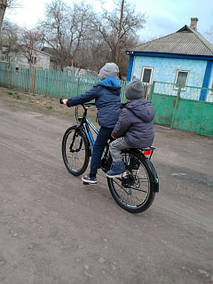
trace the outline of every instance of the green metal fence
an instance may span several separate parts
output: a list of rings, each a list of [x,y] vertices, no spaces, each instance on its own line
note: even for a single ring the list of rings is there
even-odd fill
[[[213,90],[188,86],[183,89],[176,89],[173,83],[157,82],[153,82],[151,88],[146,90],[148,97],[153,103],[155,110],[155,117],[154,122],[160,124],[183,130],[213,137]],[[5,63],[0,63],[0,86],[17,89],[27,92],[47,95],[57,97],[71,97],[84,92],[92,87],[98,81],[98,77],[88,76],[77,76],[71,73],[22,67],[17,68],[13,65],[9,65]],[[126,83],[125,81],[120,81],[122,89],[121,96],[123,103],[125,100],[124,91]],[[199,101],[201,92],[206,92],[206,101]]]
[[[211,136],[213,137],[213,89],[205,89],[208,94],[207,101],[199,101],[193,98],[197,96],[202,92],[202,88],[186,86],[185,90],[177,89],[176,91],[173,87],[173,84],[169,83],[159,82],[153,82],[149,94],[149,98],[152,102],[154,106],[155,110],[155,117],[154,122],[158,124],[164,125],[183,130],[196,133],[202,135]],[[183,94],[184,90],[188,92],[187,93],[192,95],[187,98]]]
[[[6,87],[18,89],[28,92],[47,95],[57,97],[71,97],[89,90],[92,86],[98,82],[98,78],[94,76],[79,76],[72,73],[65,72],[52,70],[44,70],[33,68],[20,67],[18,68],[14,65],[9,65],[5,63],[0,63],[0,85]],[[120,81],[121,87],[125,86],[126,82],[124,81]],[[123,88],[122,89],[122,99],[124,102],[124,97]]]
[[[199,100],[202,93],[203,92],[207,93],[206,94],[206,102],[213,102],[213,89],[204,88],[192,86],[187,86],[184,88],[179,88],[179,89],[172,83],[155,81],[153,84],[154,90],[153,88],[154,93],[159,94],[169,95],[172,96],[177,96],[177,95],[179,91],[179,94],[180,98],[185,99],[200,101]]]

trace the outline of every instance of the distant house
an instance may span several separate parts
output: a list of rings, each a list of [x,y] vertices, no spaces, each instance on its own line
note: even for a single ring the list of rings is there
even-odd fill
[[[15,52],[14,51],[10,52],[9,53],[6,46],[3,46],[0,51],[0,61],[16,65],[17,68],[21,66],[28,67],[30,66],[30,64],[26,56],[23,51],[19,51]],[[50,55],[37,49],[33,49],[32,54],[32,65],[40,69],[49,69],[50,65]]]
[[[50,57],[50,62],[49,69],[52,70],[60,70],[61,72],[61,67],[58,63],[57,65],[57,62],[55,58],[55,50],[52,48],[48,47],[44,47],[40,50],[43,52],[49,55]]]
[[[93,71],[89,69],[85,69],[72,66],[65,66],[64,68],[63,66],[63,71],[66,72],[81,76],[97,76],[97,72]],[[49,54],[50,56],[50,70],[60,70],[61,72],[61,65],[58,64],[56,58],[56,50],[52,49],[54,48],[47,47],[43,47],[42,50],[44,52]]]
[[[191,18],[191,23],[190,27],[186,25],[184,26],[176,32],[168,35],[145,43],[132,50],[128,50],[127,53],[130,57],[127,78],[128,81],[135,77],[139,78],[146,84],[150,84],[154,81],[160,81],[173,83],[173,89],[180,87],[182,87],[183,93],[183,97],[187,98],[187,91],[184,95],[184,86],[193,86],[205,88],[213,88],[213,45],[204,38],[197,30],[197,26],[198,18]],[[203,88],[199,95],[198,100],[205,100],[209,93],[210,92]]]

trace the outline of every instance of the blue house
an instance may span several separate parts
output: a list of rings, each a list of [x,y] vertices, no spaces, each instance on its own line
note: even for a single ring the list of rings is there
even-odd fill
[[[204,38],[197,30],[198,18],[191,18],[191,23],[190,27],[186,25],[184,26],[176,32],[160,38],[144,43],[133,50],[129,50],[126,52],[130,57],[127,77],[127,81],[131,80],[135,77],[140,78],[143,83],[150,84],[154,81],[170,82],[172,87],[169,94],[173,95],[177,94],[178,87],[181,87],[181,97],[185,98],[189,98],[189,94],[184,86],[191,86],[205,88],[196,93],[197,95],[192,99],[207,101],[213,101],[213,91],[205,89],[208,88],[213,90],[213,45]]]

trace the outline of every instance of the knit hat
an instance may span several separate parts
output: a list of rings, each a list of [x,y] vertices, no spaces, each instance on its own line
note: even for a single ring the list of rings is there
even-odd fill
[[[135,79],[128,84],[127,85],[125,91],[125,95],[127,99],[131,100],[141,98],[145,98],[145,90],[143,85],[141,81],[137,79]]]
[[[118,66],[114,63],[106,63],[100,70],[98,76],[100,80],[102,80],[108,77],[116,77],[118,75],[119,71],[119,70]]]

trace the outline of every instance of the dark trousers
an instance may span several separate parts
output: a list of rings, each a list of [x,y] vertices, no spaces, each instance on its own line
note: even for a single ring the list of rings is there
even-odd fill
[[[113,128],[109,128],[101,127],[98,134],[94,145],[93,150],[90,167],[90,177],[96,177],[97,171],[100,166],[101,160],[102,155],[105,147],[107,143],[108,139],[110,139]]]

